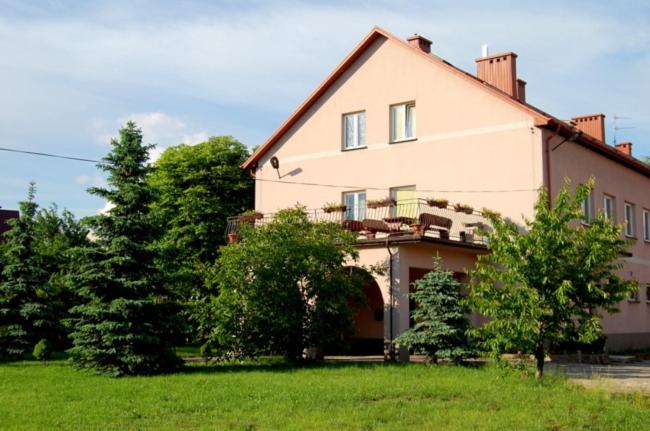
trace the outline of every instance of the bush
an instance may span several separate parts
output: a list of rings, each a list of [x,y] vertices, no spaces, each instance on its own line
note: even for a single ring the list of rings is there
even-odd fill
[[[39,361],[44,362],[51,358],[52,352],[49,343],[46,339],[41,339],[35,346],[33,350],[32,354],[35,359]]]

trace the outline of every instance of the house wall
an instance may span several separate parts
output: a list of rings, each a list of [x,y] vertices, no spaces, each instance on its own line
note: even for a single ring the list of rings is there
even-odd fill
[[[411,48],[393,40],[381,39],[376,41],[260,161],[256,177],[256,210],[269,213],[299,203],[311,208],[320,208],[325,202],[341,202],[341,192],[367,188],[367,199],[387,197],[390,187],[415,185],[420,197],[442,197],[454,202],[468,203],[479,209],[486,207],[497,209],[507,216],[521,221],[522,213],[531,216],[537,189],[543,182],[541,133],[533,124],[530,115],[510,105],[471,82],[417,53]],[[416,141],[390,144],[389,105],[409,101],[416,101]],[[342,113],[366,110],[366,149],[342,151]],[[282,182],[302,182],[353,186],[348,188],[340,187],[320,187],[271,182],[278,180],[278,174],[268,162],[274,155],[280,160],[280,172]]]
[[[409,328],[409,272],[410,268],[418,268],[433,269],[433,256],[440,256],[443,266],[453,272],[465,272],[474,266],[476,251],[464,248],[427,243],[415,243],[417,244],[401,245],[395,244],[390,247],[392,253],[393,273],[392,283],[394,308],[392,318],[392,329],[393,339]],[[385,274],[374,276],[383,296],[384,304],[384,339],[390,339],[391,329],[390,301],[391,301],[389,269],[390,256],[386,246],[360,248],[357,265],[366,267],[379,266],[385,270]],[[401,351],[400,356],[404,359],[409,356],[406,351]]]
[[[602,211],[604,194],[615,197],[615,216],[618,223],[624,222],[624,201],[635,204],[636,238],[629,238],[631,242],[629,250],[633,255],[622,259],[624,265],[619,275],[640,281],[639,302],[622,301],[619,306],[620,313],[606,315],[603,321],[604,332],[608,335],[608,346],[613,349],[630,349],[650,346],[650,302],[646,302],[646,291],[650,282],[650,242],[644,241],[642,212],[644,208],[650,210],[650,178],[575,143],[566,142],[551,153],[551,190],[554,195],[560,190],[566,177],[571,180],[573,187],[588,180],[591,176],[595,177],[596,182],[592,197],[595,211]],[[552,147],[560,143],[559,139],[555,137]]]

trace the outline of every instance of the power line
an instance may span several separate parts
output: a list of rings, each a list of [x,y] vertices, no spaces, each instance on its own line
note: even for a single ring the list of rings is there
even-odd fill
[[[22,150],[0,147],[0,151],[2,151],[32,155],[64,159],[71,160],[79,161],[96,163],[100,163],[100,161],[89,159],[77,157],[59,155],[55,154],[38,152]]]
[[[379,187],[352,185],[333,184],[309,182],[289,181],[278,179],[272,179],[254,178],[254,181],[296,185],[354,190],[355,189],[384,191],[390,189],[390,187]],[[0,151],[2,151],[32,155],[79,161],[95,163],[101,163],[100,161],[91,159],[47,153],[38,152],[0,147]],[[513,189],[491,190],[432,190],[422,189],[418,192],[435,193],[495,193],[518,192],[528,192],[535,191],[538,189]],[[221,176],[220,179],[225,179],[240,180],[242,177],[230,176]]]
[[[313,186],[335,188],[351,189],[376,190],[381,191],[390,189],[392,187],[377,187],[353,185],[330,184],[307,182],[287,181],[271,179],[254,178],[255,181],[288,184],[296,185]],[[492,190],[438,190],[418,189],[417,192],[440,193],[491,193],[514,192],[524,192],[537,191],[537,189],[514,189]]]

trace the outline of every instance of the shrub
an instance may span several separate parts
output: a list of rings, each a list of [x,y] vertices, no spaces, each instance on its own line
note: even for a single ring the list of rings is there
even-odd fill
[[[32,353],[33,357],[37,360],[42,362],[46,362],[50,358],[52,353],[49,343],[46,339],[41,339],[35,346]]]

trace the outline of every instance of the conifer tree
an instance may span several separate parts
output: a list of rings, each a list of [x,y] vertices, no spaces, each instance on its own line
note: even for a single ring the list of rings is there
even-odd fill
[[[29,187],[27,199],[19,204],[20,212],[19,218],[10,220],[11,230],[5,233],[4,264],[0,286],[0,359],[17,359],[31,351],[35,343],[51,330],[54,324],[52,315],[47,304],[45,291],[46,275],[42,268],[39,255],[34,246],[34,219],[38,206],[34,201],[35,187],[33,181]]]
[[[73,348],[69,350],[73,363],[79,367],[88,368],[110,375],[151,374],[171,371],[179,366],[180,360],[172,353],[173,333],[177,322],[175,304],[170,302],[157,277],[152,249],[155,233],[150,211],[151,195],[147,180],[151,168],[148,162],[149,150],[153,147],[142,145],[142,131],[129,121],[120,131],[120,140],[111,140],[112,150],[98,167],[108,173],[108,188],[90,188],[89,192],[105,199],[115,206],[107,212],[86,220],[96,239],[93,244],[77,249],[80,270],[74,281],[85,303],[71,309],[76,318],[75,327],[72,334]]]
[[[465,316],[467,312],[460,291],[461,284],[453,278],[453,273],[441,267],[441,258],[435,257],[433,270],[414,283],[415,291],[408,296],[418,305],[411,312],[411,318],[415,321],[414,325],[396,339],[399,344],[410,349],[415,353],[426,354],[435,364],[441,357],[457,362],[472,354],[465,332],[468,328],[469,324]]]

